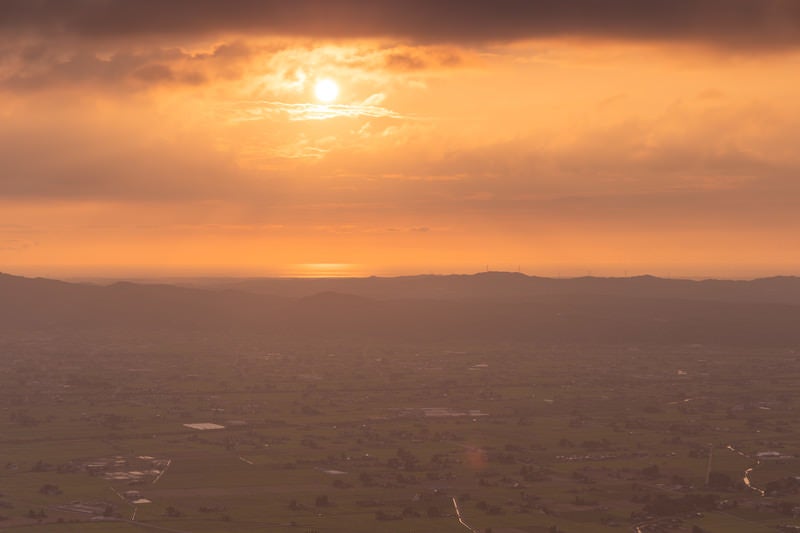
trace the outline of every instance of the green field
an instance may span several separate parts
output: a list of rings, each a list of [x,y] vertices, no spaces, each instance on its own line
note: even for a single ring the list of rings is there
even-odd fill
[[[302,344],[262,339],[136,343],[105,339],[9,341],[2,347],[0,441],[0,528],[37,532],[175,531],[188,532],[322,531],[359,532],[465,532],[456,519],[453,498],[458,501],[465,521],[477,531],[509,532],[700,531],[744,533],[775,532],[778,525],[800,525],[798,486],[800,442],[798,427],[800,356],[790,351],[719,350],[701,346],[544,346],[527,344],[457,345],[387,345],[343,340]],[[182,424],[213,422],[225,429],[199,431]],[[742,473],[752,466],[751,483],[767,495],[745,487]],[[757,452],[778,451],[781,457],[755,461]],[[711,485],[706,485],[709,449],[713,449]]]

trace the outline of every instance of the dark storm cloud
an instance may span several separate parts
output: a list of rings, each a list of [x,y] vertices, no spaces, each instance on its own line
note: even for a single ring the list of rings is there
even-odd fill
[[[360,37],[384,37],[426,42],[502,41],[551,36],[566,36],[622,39],[673,40],[699,42],[719,46],[747,48],[771,48],[790,47],[800,44],[800,0],[427,0],[97,0],[6,0],[0,3],[0,26],[6,32],[72,35],[79,38],[102,39],[153,36],[196,36],[244,32],[254,34],[337,38]]]

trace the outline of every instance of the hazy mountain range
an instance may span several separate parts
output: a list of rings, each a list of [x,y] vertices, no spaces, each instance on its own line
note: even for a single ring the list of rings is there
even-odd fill
[[[500,339],[551,342],[595,342],[696,343],[726,345],[796,346],[800,341],[800,278],[780,277],[743,281],[714,280],[698,281],[666,279],[651,277],[550,279],[519,274],[490,272],[472,275],[420,276],[385,278],[309,279],[211,279],[184,281],[179,285],[120,282],[105,285],[67,282],[0,274],[0,331],[93,331],[109,329],[133,332],[168,331],[263,335],[298,338],[371,338],[401,340],[462,339]]]

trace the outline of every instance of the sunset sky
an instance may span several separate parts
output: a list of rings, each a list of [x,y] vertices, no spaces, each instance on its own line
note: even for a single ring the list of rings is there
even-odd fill
[[[402,0],[224,0],[8,0],[0,2],[0,271],[29,275],[69,276],[264,275],[382,275],[517,270],[540,275],[635,275],[742,277],[800,273],[800,2],[791,0],[544,0],[540,1]],[[321,79],[339,91],[329,104],[314,91]]]

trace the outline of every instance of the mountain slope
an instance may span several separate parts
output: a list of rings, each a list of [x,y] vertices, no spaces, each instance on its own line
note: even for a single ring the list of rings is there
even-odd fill
[[[582,293],[575,288],[592,280],[578,280],[573,287],[574,293],[530,293],[524,297],[499,290],[493,293],[482,283],[498,280],[483,276],[459,278],[460,296],[447,298],[434,291],[427,298],[377,299],[329,291],[302,298],[275,297],[230,290],[211,290],[159,285],[120,283],[104,287],[0,275],[0,331],[117,330],[146,335],[153,332],[201,332],[205,335],[233,334],[296,338],[371,338],[398,341],[431,340],[518,340],[567,343],[639,343],[794,346],[800,343],[800,305],[765,302],[728,301],[674,297],[641,297],[629,294],[603,294],[593,285]],[[475,282],[474,297],[468,298],[469,281]],[[530,282],[523,278],[513,277],[511,283]]]
[[[608,278],[588,277],[560,279],[529,276],[519,273],[487,272],[473,275],[429,275],[386,278],[375,277],[363,278],[263,278],[240,280],[206,280],[204,285],[208,287],[233,289],[248,292],[295,297],[302,297],[325,291],[345,293],[379,299],[418,298],[449,299],[468,299],[477,298],[511,300],[525,300],[548,294],[584,294],[637,297],[796,304],[800,306],[800,277],[776,277],[751,280],[696,280],[667,279],[650,276],[640,276],[628,278]]]

